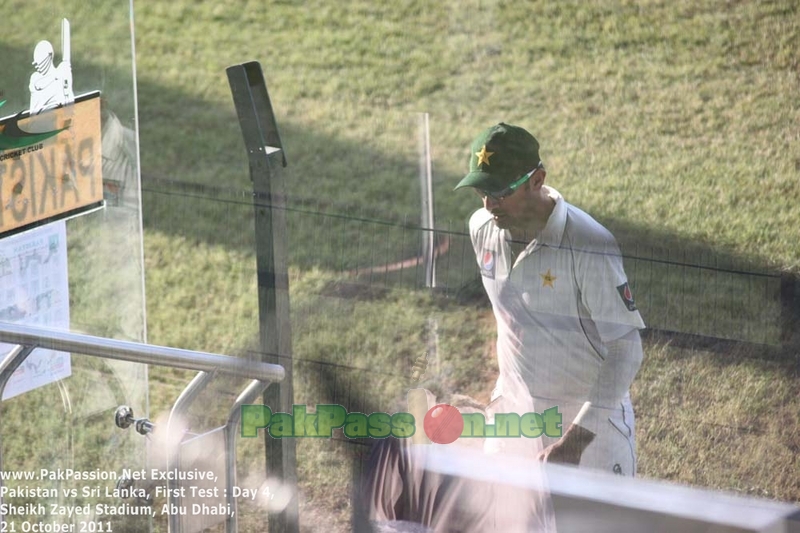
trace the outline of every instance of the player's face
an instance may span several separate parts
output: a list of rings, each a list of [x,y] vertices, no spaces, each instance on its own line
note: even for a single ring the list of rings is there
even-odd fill
[[[538,171],[532,174],[531,181],[524,184],[510,194],[498,198],[478,191],[479,196],[483,199],[483,205],[494,217],[494,222],[500,229],[517,230],[524,230],[528,228],[530,221],[536,216],[532,209],[531,194],[531,183],[538,183],[537,175]]]
[[[501,229],[512,229],[516,227],[522,214],[523,208],[521,200],[524,195],[519,191],[515,191],[515,193],[501,199],[496,199],[486,195],[483,199],[484,206],[493,216],[494,223]]]

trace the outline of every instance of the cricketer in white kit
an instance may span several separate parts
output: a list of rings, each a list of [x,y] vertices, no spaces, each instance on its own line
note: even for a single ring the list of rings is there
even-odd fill
[[[538,142],[525,129],[501,123],[481,133],[471,147],[470,172],[456,188],[473,187],[484,200],[484,207],[474,213],[468,225],[485,290],[490,298],[497,323],[498,382],[493,396],[514,398],[511,404],[524,405],[532,401],[534,410],[539,413],[556,405],[562,416],[562,438],[543,437],[542,460],[574,464],[632,477],[636,471],[635,428],[629,389],[642,361],[642,349],[638,330],[645,327],[631,294],[618,245],[610,232],[586,213],[567,203],[557,191],[544,185],[545,171],[540,159]]]

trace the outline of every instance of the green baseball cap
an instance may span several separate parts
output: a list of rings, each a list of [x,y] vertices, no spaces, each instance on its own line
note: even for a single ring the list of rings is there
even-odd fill
[[[491,192],[501,191],[523,175],[532,170],[540,163],[538,142],[531,134],[521,127],[500,123],[482,132],[473,142],[471,146],[469,164],[469,172],[458,184],[454,190],[465,187],[471,187]]]

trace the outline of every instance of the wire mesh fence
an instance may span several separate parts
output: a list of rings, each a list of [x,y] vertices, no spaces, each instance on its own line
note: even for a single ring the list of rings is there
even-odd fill
[[[295,282],[291,306],[295,403],[311,406],[330,402],[360,413],[405,411],[413,359],[428,349],[426,318],[438,316],[439,353],[433,359],[440,400],[456,390],[478,397],[491,381],[489,367],[493,323],[477,333],[460,323],[464,308],[482,307],[490,314],[465,222],[440,223],[434,230],[421,228],[411,216],[400,219],[364,208],[289,197],[285,201],[290,268],[297,272],[320,272],[319,277],[301,275],[301,290]],[[786,313],[797,309],[794,300],[787,301],[786,276],[709,248],[635,242],[627,238],[621,242],[624,266],[647,328],[729,341],[737,349],[721,356],[709,356],[701,370],[687,352],[662,350],[663,344],[648,354],[648,366],[634,382],[640,432],[640,471],[646,475],[788,499],[800,492],[790,481],[775,489],[759,478],[763,473],[754,471],[749,487],[738,479],[721,479],[719,472],[742,470],[731,461],[747,462],[746,455],[764,455],[765,441],[776,448],[765,455],[785,459],[794,439],[790,423],[779,434],[759,421],[762,411],[744,408],[733,418],[720,417],[719,410],[736,409],[737,387],[751,387],[741,376],[740,354],[748,354],[747,346],[778,346],[785,334]],[[175,232],[253,253],[253,206],[270,207],[269,198],[254,198],[250,192],[223,187],[198,186],[175,181],[145,179],[144,183],[145,223],[160,231]],[[297,450],[302,479],[311,479],[318,492],[334,487],[345,498],[364,463],[370,439],[346,439],[338,429],[331,439],[303,439]],[[422,248],[425,234],[434,234],[437,286],[426,289]],[[762,371],[777,382],[785,378],[785,365],[769,362]],[[779,390],[764,403],[780,413],[792,407],[780,404]],[[760,389],[751,396],[769,396]],[[696,463],[698,450],[702,450],[703,460]],[[431,301],[414,294],[433,295]],[[773,466],[761,462],[764,472]],[[236,268],[253,269],[252,263]]]
[[[739,259],[729,254],[691,244],[670,246],[645,242],[622,242],[622,255],[631,288],[648,328],[767,345],[778,345],[787,332],[781,330],[793,322],[785,317],[798,307],[793,290],[786,290],[787,275]],[[286,211],[290,264],[301,269],[315,268],[345,276],[358,286],[399,287],[418,290],[425,287],[422,241],[428,233],[434,235],[435,290],[448,296],[480,300],[482,294],[478,267],[464,222],[446,221],[433,229],[421,228],[413,218],[392,219],[358,206],[339,205],[307,199],[286,198]],[[146,223],[190,236],[202,242],[215,242],[249,251],[253,247],[252,212],[254,201],[269,207],[269,199],[254,199],[251,192],[231,188],[207,186],[173,180],[149,178],[145,182],[143,194],[146,205]]]

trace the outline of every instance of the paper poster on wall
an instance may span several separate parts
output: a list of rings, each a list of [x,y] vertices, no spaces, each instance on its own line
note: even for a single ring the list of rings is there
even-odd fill
[[[0,320],[8,322],[69,330],[69,297],[66,236],[66,221],[59,221],[10,237],[0,239]],[[31,353],[9,380],[3,394],[4,400],[67,377],[71,375],[70,354],[53,350],[37,349]],[[6,355],[14,346],[0,343],[0,357]]]

